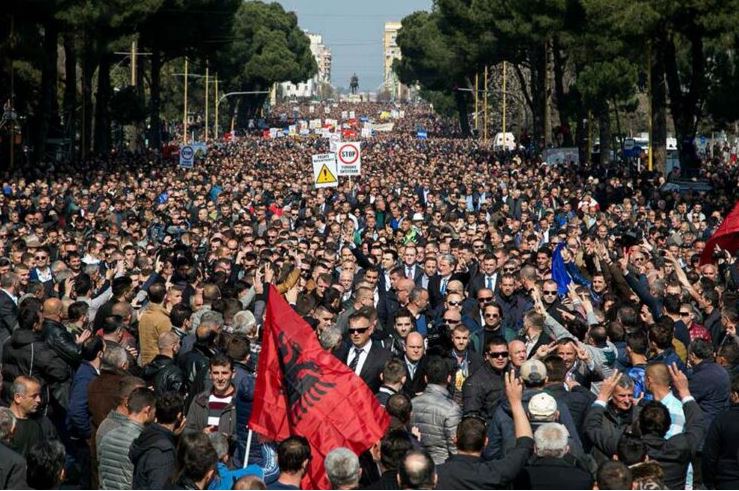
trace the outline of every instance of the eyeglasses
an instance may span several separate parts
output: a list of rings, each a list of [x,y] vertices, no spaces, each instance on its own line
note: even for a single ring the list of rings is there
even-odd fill
[[[546,296],[556,296],[557,294],[557,290],[543,290],[542,294]]]
[[[369,329],[369,327],[366,327],[362,328],[353,328],[355,329],[349,328],[348,331],[350,335],[358,334],[362,334],[366,333]]]
[[[491,314],[486,313],[485,315],[484,313],[484,317],[489,318],[499,318],[500,316],[499,314],[493,313],[489,313]]]
[[[480,297],[479,299],[478,297],[478,302],[483,303],[487,303],[492,301],[493,299],[493,297]]]
[[[511,268],[503,268],[503,271],[506,273],[510,273],[515,272],[517,268],[513,267],[509,267]]]
[[[689,317],[691,315],[690,312],[680,312],[680,316],[685,317]]]
[[[460,301],[450,301],[448,302],[450,306],[461,306],[462,304],[462,302]]]
[[[634,262],[642,262],[646,259],[643,257],[635,257],[634,260]]]
[[[492,358],[504,358],[509,356],[508,350],[503,352],[488,352],[487,355]]]
[[[461,320],[449,319],[443,319],[445,323],[450,324],[457,324],[461,323]]]
[[[35,259],[38,260],[43,260],[47,259],[47,256],[36,256]]]

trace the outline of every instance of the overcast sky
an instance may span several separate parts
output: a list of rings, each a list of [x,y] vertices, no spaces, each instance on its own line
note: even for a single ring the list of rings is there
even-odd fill
[[[374,91],[383,82],[383,57],[382,42],[384,23],[388,21],[399,21],[405,16],[417,10],[430,10],[433,0],[277,0],[286,10],[296,12],[300,28],[323,35],[324,42],[331,49],[333,57],[332,82],[336,87],[348,87],[351,75],[356,72],[359,78],[360,91]]]

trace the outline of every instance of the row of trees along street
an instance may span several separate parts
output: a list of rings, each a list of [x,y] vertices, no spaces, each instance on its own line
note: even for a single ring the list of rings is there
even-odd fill
[[[8,134],[10,130],[30,149],[29,162],[41,162],[49,158],[50,141],[67,141],[67,158],[79,158],[111,152],[114,129],[133,124],[141,136],[146,135],[151,148],[160,148],[163,121],[182,121],[185,59],[189,64],[190,91],[195,106],[202,108],[205,69],[211,74],[209,91],[213,91],[215,78],[219,81],[221,91],[266,91],[276,82],[308,80],[318,69],[311,53],[309,39],[299,27],[295,14],[285,12],[279,4],[236,0],[5,0],[0,13],[0,96],[5,108],[1,161],[6,169],[8,165]],[[221,108],[227,121],[235,113],[242,122],[254,116],[265,100],[265,93],[228,98]]]
[[[644,127],[651,123],[653,152],[656,170],[665,166],[667,131],[674,131],[682,165],[695,164],[694,137],[700,132],[732,128],[739,117],[739,75],[737,68],[739,41],[739,0],[731,0],[483,0],[435,0],[432,12],[416,12],[404,18],[397,40],[403,56],[394,67],[403,83],[419,84],[423,96],[432,101],[437,109],[459,115],[463,131],[469,133],[476,74],[482,74],[485,66],[496,67],[506,61],[511,78],[517,83],[524,108],[532,116],[531,137],[539,146],[551,145],[554,133],[560,134],[564,146],[578,146],[584,155],[591,124],[597,124],[604,159],[621,122],[619,115],[634,114],[639,106],[645,108]],[[500,99],[497,87],[490,92],[493,101]]]

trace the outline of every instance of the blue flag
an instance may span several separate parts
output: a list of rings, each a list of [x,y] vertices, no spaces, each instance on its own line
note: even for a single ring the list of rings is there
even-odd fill
[[[561,296],[567,295],[568,287],[572,280],[566,268],[565,262],[561,255],[561,251],[565,246],[565,242],[560,242],[555,248],[552,255],[552,263],[551,268],[552,274],[552,278],[557,284],[558,294]]]

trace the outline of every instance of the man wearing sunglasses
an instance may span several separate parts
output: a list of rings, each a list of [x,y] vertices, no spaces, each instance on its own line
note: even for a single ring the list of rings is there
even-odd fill
[[[349,316],[349,326],[348,331],[350,343],[345,343],[336,354],[339,359],[346,363],[348,367],[364,380],[374,393],[379,390],[381,383],[380,375],[387,361],[392,358],[392,354],[377,341],[373,341],[371,337],[374,331],[370,319],[363,309]]]
[[[506,339],[500,336],[494,336],[486,342],[483,357],[485,362],[482,367],[465,380],[463,387],[463,414],[475,413],[487,419],[492,416],[504,392],[505,373],[509,370],[509,354]]]

